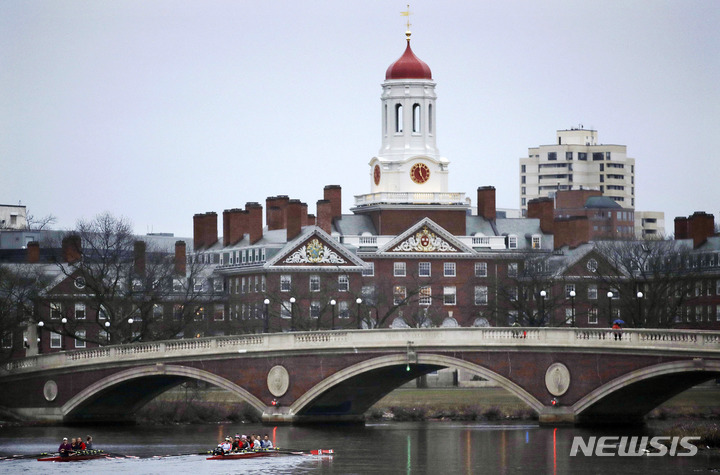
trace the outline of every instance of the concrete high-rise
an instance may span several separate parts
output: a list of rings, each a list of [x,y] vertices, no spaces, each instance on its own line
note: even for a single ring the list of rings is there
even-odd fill
[[[627,147],[623,145],[607,145],[598,143],[598,134],[596,130],[576,128],[568,130],[558,130],[555,144],[528,148],[528,157],[520,159],[520,204],[522,212],[526,214],[528,200],[544,197],[553,197],[558,190],[570,190],[589,189],[598,190],[605,196],[613,199],[623,208],[635,208],[635,159],[627,157]]]

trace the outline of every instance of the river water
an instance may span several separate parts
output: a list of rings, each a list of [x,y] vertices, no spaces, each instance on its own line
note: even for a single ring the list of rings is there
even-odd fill
[[[0,455],[37,454],[56,450],[62,438],[93,436],[96,448],[111,453],[138,457],[103,459],[72,463],[49,463],[26,459],[0,461],[0,473],[92,473],[176,474],[180,473],[207,474],[241,473],[246,474],[425,474],[521,474],[568,474],[583,473],[606,474],[697,474],[720,473],[720,451],[702,450],[692,457],[669,456],[609,457],[570,455],[573,437],[645,435],[645,429],[592,429],[539,427],[536,423],[385,422],[356,426],[315,426],[209,425],[100,427],[29,427],[0,429]],[[282,456],[243,460],[207,461],[204,454],[226,436],[237,432],[269,434],[277,446],[298,449],[335,449],[335,456]]]

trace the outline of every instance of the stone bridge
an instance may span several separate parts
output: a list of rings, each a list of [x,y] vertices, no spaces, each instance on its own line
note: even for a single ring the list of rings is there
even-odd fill
[[[91,422],[130,420],[139,408],[164,391],[189,380],[200,380],[235,393],[258,410],[266,423],[293,423],[359,421],[370,407],[390,391],[415,378],[442,368],[457,368],[498,383],[537,412],[541,423],[610,423],[638,421],[652,409],[673,396],[701,382],[720,377],[720,332],[657,330],[625,330],[619,335],[604,329],[544,328],[434,328],[430,329],[388,329],[261,334],[167,341],[103,347],[35,356],[9,362],[0,368],[0,406],[25,418],[38,421]]]

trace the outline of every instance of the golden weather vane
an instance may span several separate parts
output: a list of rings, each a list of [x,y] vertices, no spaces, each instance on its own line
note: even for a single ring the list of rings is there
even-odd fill
[[[409,4],[407,4],[407,10],[405,11],[400,12],[401,16],[403,16],[408,17],[406,25],[407,27],[406,36],[409,41],[411,33],[410,30],[411,25],[410,20],[410,15],[412,14],[409,7]]]

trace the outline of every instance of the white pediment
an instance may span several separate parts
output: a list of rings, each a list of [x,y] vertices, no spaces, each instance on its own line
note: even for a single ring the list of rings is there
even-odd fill
[[[450,233],[435,223],[430,218],[425,218],[378,250],[379,253],[425,253],[448,254],[476,254],[473,250],[465,245],[457,239]]]

